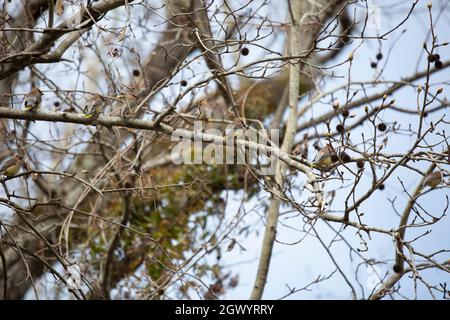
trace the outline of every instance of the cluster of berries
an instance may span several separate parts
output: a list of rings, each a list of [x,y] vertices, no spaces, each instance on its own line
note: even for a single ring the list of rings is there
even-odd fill
[[[434,62],[434,64],[437,69],[441,69],[443,66],[443,64],[441,60],[440,59],[440,55],[438,54],[429,54],[428,57],[428,61],[432,63]]]
[[[380,51],[376,56],[376,60],[379,61],[383,58],[383,55]],[[371,67],[373,68],[377,68],[378,63],[376,62],[371,62]]]

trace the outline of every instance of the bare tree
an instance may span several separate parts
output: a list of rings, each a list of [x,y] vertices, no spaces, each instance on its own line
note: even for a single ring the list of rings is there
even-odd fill
[[[246,239],[263,230],[255,273],[245,281],[254,283],[249,299],[261,299],[266,295],[275,246],[302,247],[309,238],[320,245],[332,269],[329,275],[316,274],[309,283],[289,285],[281,298],[296,298],[317,284],[337,280],[346,288],[341,295],[353,299],[422,298],[424,290],[434,299],[449,299],[450,248],[447,243],[432,239],[432,232],[447,228],[449,148],[446,134],[449,79],[437,80],[450,65],[445,58],[448,42],[436,26],[449,10],[447,1],[435,1],[427,5],[413,1],[402,2],[392,13],[375,1],[323,0],[256,1],[174,0],[159,1],[133,0],[36,0],[3,2],[0,18],[0,132],[1,190],[0,201],[0,298],[20,299],[31,293],[38,298],[112,299],[220,298],[236,289],[243,276],[223,258],[226,252],[243,251]],[[391,55],[414,19],[426,20],[426,37],[415,44],[422,52],[415,68],[389,76]],[[384,240],[391,248],[390,257],[377,255],[372,248]],[[280,227],[293,231],[301,240],[283,242]],[[363,63],[372,75],[361,81],[354,73]],[[365,45],[377,48],[368,64],[362,52]],[[388,218],[376,220],[377,204]],[[390,16],[390,23],[379,23],[380,14]],[[390,206],[378,204],[383,193]],[[429,269],[437,270],[439,277],[430,276]],[[369,276],[360,275],[362,267],[369,271]],[[343,244],[348,257],[341,258]],[[260,223],[248,222],[259,216]]]

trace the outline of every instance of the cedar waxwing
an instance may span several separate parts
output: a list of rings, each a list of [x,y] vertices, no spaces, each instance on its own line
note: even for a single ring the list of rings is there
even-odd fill
[[[427,186],[429,186],[432,188],[434,188],[438,186],[442,181],[442,172],[439,170],[435,171],[434,171],[426,176],[423,182],[422,187],[423,188]]]
[[[315,167],[325,168],[332,164],[332,155],[336,154],[331,145],[327,144],[322,148],[320,150],[316,155],[312,164],[313,169]]]
[[[23,104],[24,103],[25,110],[32,111],[37,111],[42,101],[42,97],[43,93],[41,92],[39,88],[33,87],[29,93],[24,96]]]
[[[4,176],[9,177],[16,175],[19,171],[22,163],[22,156],[18,155],[15,155],[15,157],[8,160],[1,166],[0,170],[0,174]]]
[[[134,94],[130,93],[125,93],[127,94],[120,94],[116,96],[116,98],[121,100],[123,103],[121,107],[120,108],[120,114],[121,116],[125,116],[133,113],[135,108],[138,104],[138,96]]]
[[[84,108],[84,113],[86,118],[97,118],[100,113],[101,113],[105,100],[100,94],[96,93],[92,98],[88,100]]]
[[[292,154],[295,156],[301,155],[302,153],[302,145],[303,144],[299,143],[295,145],[292,150]]]

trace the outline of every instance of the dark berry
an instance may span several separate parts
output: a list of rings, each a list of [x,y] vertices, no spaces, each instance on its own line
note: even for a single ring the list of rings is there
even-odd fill
[[[243,47],[241,51],[242,55],[247,56],[249,53],[249,49],[247,47]]]
[[[400,273],[402,271],[402,267],[399,265],[395,264],[393,267],[394,272],[396,273]]]
[[[59,107],[60,106],[60,102],[59,101],[55,101],[54,104],[55,107]]]
[[[340,133],[343,133],[344,131],[344,126],[342,124],[338,124],[336,127],[336,131]]]
[[[362,160],[358,160],[357,163],[357,167],[361,169],[364,168],[364,161]]]
[[[351,161],[351,159],[349,155],[345,152],[341,152],[340,155],[340,159],[341,157],[342,162],[346,163]]]
[[[378,187],[379,190],[381,191],[385,189],[385,185],[384,184],[380,184]]]
[[[331,157],[331,161],[333,162],[337,162],[339,159],[337,155],[336,154],[332,154]]]
[[[372,67],[370,68],[375,68],[373,69],[377,68],[377,63],[375,62],[371,62],[370,66]]]
[[[184,87],[187,86],[187,81],[185,80],[181,80],[180,85]]]
[[[432,55],[434,56],[434,60],[436,61],[440,60],[440,56],[441,55],[437,54]]]
[[[434,55],[430,54],[429,54],[427,58],[429,62],[435,62],[436,60]]]
[[[428,112],[424,112],[423,115],[423,117],[427,117],[428,116]]]
[[[381,60],[383,58],[383,54],[380,52],[376,55],[376,59],[379,60]]]
[[[134,69],[133,72],[133,76],[138,77],[140,75],[140,71],[138,69]]]
[[[435,66],[437,69],[441,69],[443,66],[443,64],[441,60],[437,60],[436,62],[435,60]]]
[[[382,123],[381,123],[379,124],[378,125],[378,130],[382,132],[383,132],[385,131],[387,127],[386,124]]]
[[[348,117],[349,115],[349,110],[345,109],[342,111],[342,116],[344,117]]]

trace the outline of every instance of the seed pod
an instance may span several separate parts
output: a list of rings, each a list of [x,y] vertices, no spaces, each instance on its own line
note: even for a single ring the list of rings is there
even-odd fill
[[[340,133],[343,133],[345,129],[343,125],[342,124],[338,124],[336,127],[336,131]]]
[[[364,161],[362,160],[358,160],[357,163],[357,167],[360,169],[364,168]]]
[[[342,161],[342,162],[346,163],[351,161],[351,157],[345,152],[344,151],[340,153],[340,157]]]

